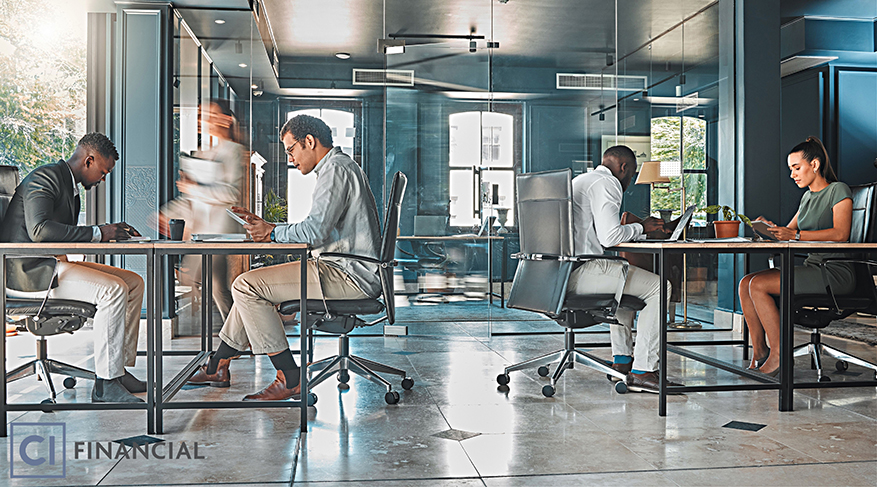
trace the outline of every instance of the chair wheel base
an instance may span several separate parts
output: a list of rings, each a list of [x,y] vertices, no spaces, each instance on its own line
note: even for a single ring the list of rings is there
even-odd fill
[[[394,391],[388,391],[385,395],[385,399],[386,403],[391,405],[396,404],[400,401],[400,396],[398,392]]]
[[[346,384],[348,383],[350,379],[349,373],[347,370],[343,370],[338,372],[337,376],[337,380],[342,384]]]
[[[499,374],[496,379],[498,384],[502,386],[503,386],[507,385],[510,381],[510,376],[507,374]]]
[[[552,397],[555,393],[556,391],[554,387],[550,385],[544,385],[542,389],[542,394],[546,397]]]
[[[628,392],[628,388],[625,382],[621,381],[620,381],[616,383],[615,384],[615,391],[620,394],[625,394]]]
[[[550,371],[548,366],[540,366],[537,370],[538,375],[542,377],[546,377],[548,376]]]
[[[848,370],[849,366],[847,362],[840,360],[835,363],[835,367],[838,372],[844,372]]]
[[[414,384],[414,383],[413,379],[407,377],[402,380],[401,385],[404,390],[409,390],[413,388]]]
[[[818,382],[830,382],[831,380],[832,379],[828,376],[823,376],[818,378]]]
[[[68,377],[64,379],[63,384],[65,388],[70,389],[74,388],[77,382],[75,377]]]

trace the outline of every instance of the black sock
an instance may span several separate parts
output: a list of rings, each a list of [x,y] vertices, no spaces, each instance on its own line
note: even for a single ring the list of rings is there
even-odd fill
[[[208,363],[207,370],[207,374],[215,374],[220,360],[225,359],[239,355],[241,352],[233,348],[221,341],[218,349],[211,357]]]
[[[286,388],[292,388],[298,386],[300,382],[300,369],[296,364],[291,351],[288,349],[280,353],[269,357],[275,368],[283,372],[286,379]]]

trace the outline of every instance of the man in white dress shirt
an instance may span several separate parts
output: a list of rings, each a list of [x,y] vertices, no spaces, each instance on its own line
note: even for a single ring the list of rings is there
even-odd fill
[[[642,299],[646,303],[638,321],[636,346],[633,347],[632,328],[636,312],[619,308],[616,315],[619,325],[610,325],[613,359],[613,368],[627,374],[627,386],[632,391],[657,393],[659,384],[658,371],[660,336],[660,299],[659,276],[637,267],[629,266],[626,281],[620,267],[607,261],[588,261],[573,270],[569,280],[568,295],[602,293],[616,290],[620,280],[624,280],[623,293]],[[651,216],[640,222],[621,225],[620,212],[623,193],[629,186],[636,171],[636,159],[632,150],[625,146],[614,146],[604,152],[601,165],[592,171],[578,176],[572,181],[573,197],[574,243],[575,255],[603,254],[606,249],[624,242],[632,241],[647,233],[663,229],[663,221]]]

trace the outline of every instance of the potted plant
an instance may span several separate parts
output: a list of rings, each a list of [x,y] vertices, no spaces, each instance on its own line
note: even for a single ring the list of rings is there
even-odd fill
[[[739,214],[731,207],[724,205],[711,205],[700,210],[710,214],[718,214],[721,210],[724,220],[718,220],[713,222],[716,238],[726,238],[737,237],[739,234],[739,225],[741,220],[751,227],[751,220],[743,214]]]

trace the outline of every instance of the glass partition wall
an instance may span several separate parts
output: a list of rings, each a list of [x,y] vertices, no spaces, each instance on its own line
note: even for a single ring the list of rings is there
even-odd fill
[[[361,164],[368,176],[382,215],[388,181],[397,170],[409,177],[400,223],[395,282],[397,318],[412,334],[485,336],[489,333],[556,332],[558,327],[535,314],[504,308],[503,297],[508,294],[517,264],[509,256],[518,250],[515,177],[519,173],[570,168],[574,177],[600,165],[603,150],[620,143],[635,151],[638,163],[658,160],[671,183],[660,185],[630,185],[622,208],[639,216],[678,216],[680,209],[717,203],[718,164],[734,164],[733,154],[718,154],[719,122],[734,115],[719,112],[720,98],[734,92],[718,88],[728,81],[729,66],[721,67],[718,38],[720,25],[733,25],[733,19],[719,18],[719,2],[706,0],[645,1],[549,0],[418,2],[387,0],[348,7],[337,31],[318,33],[314,26],[332,30],[320,21],[320,1],[298,0],[293,11],[275,17],[276,39],[265,20],[279,11],[270,0],[261,12],[176,8],[174,92],[174,154],[207,149],[212,137],[198,130],[202,116],[197,107],[212,99],[231,100],[248,152],[247,204],[275,221],[299,222],[308,212],[313,182],[288,165],[277,132],[286,119],[300,113],[316,114],[332,126],[334,142]],[[709,327],[717,300],[715,262],[692,257],[684,266],[687,310]],[[711,217],[698,212],[693,233],[703,234]],[[219,21],[236,26],[228,32]]]

